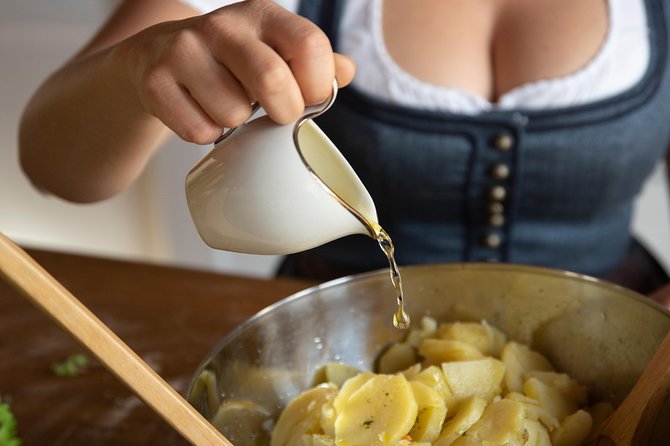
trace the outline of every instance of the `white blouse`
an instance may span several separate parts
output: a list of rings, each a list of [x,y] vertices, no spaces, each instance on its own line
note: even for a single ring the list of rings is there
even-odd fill
[[[342,19],[339,51],[353,58],[357,64],[357,72],[352,84],[365,93],[391,103],[417,108],[465,114],[476,114],[492,110],[527,109],[547,109],[573,106],[591,102],[615,95],[631,87],[639,81],[646,71],[649,60],[649,39],[644,0],[609,0],[609,26],[605,41],[597,53],[586,66],[571,74],[560,77],[530,82],[519,86],[506,93],[494,103],[471,92],[431,84],[418,79],[396,64],[386,49],[383,38],[381,17],[382,0],[346,1]],[[181,0],[204,13],[235,2],[231,0]],[[277,3],[290,10],[296,11],[300,0],[278,0]]]

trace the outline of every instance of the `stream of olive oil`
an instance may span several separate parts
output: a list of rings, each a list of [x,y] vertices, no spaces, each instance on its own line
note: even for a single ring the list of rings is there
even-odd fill
[[[393,316],[393,325],[399,329],[407,329],[410,325],[410,318],[405,309],[404,297],[401,277],[400,272],[394,257],[394,247],[390,237],[381,226],[374,224],[373,227],[376,239],[389,262],[391,280],[396,293],[397,309]]]

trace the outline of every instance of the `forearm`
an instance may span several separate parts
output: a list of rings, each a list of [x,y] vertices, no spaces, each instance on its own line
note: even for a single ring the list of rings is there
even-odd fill
[[[123,55],[114,47],[69,63],[46,80],[28,104],[22,118],[19,133],[20,159],[24,171],[37,187],[71,201],[84,202],[97,201],[111,196],[127,187],[139,174],[168,131],[158,119],[147,113],[139,100],[126,71]]]
[[[350,59],[333,53],[326,35],[309,21],[285,10],[268,0],[245,1],[199,16],[192,16],[175,0],[127,0],[93,41],[75,58],[54,74],[41,86],[26,108],[19,131],[20,158],[24,171],[38,187],[72,201],[86,202],[104,199],[126,188],[139,174],[169,129],[186,141],[202,144],[213,143],[223,129],[241,125],[249,116],[252,101],[260,102],[271,119],[283,124],[294,121],[304,111],[304,105],[322,102],[330,94],[333,77],[345,86],[353,76],[354,66]]]

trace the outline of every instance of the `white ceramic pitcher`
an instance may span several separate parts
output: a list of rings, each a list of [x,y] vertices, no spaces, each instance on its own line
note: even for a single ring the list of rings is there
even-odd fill
[[[329,100],[317,106],[309,107],[300,119],[289,125],[278,125],[266,116],[254,118],[254,113],[247,123],[227,131],[215,144],[215,148],[195,166],[186,177],[186,196],[192,218],[202,239],[212,248],[254,254],[286,254],[303,251],[347,235],[360,233],[375,237],[378,228],[376,209],[368,192],[349,164],[334,145],[311,119],[326,111],[335,100],[338,85],[334,82],[333,94]]]

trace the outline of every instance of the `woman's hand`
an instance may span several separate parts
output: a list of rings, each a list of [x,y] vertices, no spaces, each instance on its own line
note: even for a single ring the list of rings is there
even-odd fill
[[[301,114],[305,104],[319,103],[330,95],[334,76],[342,86],[352,81],[355,65],[344,56],[334,54],[326,37],[315,25],[267,0],[247,0],[201,16],[193,16],[193,10],[178,0],[126,0],[80,52],[49,77],[33,96],[24,111],[19,130],[20,159],[23,170],[38,188],[74,202],[94,202],[110,197],[122,191],[137,178],[170,129],[187,141],[203,144],[213,142],[225,128],[240,125],[249,115],[251,102],[258,100],[272,118],[280,123],[290,122]]]
[[[157,117],[184,140],[200,144],[212,143],[221,133],[221,129],[241,125],[251,112],[250,102],[258,100],[272,120],[280,123],[288,123],[298,118],[305,106],[326,100],[332,91],[332,80],[336,77],[340,85],[347,85],[353,76],[355,66],[348,58],[333,53],[327,36],[310,21],[287,11],[269,0],[248,0],[193,18],[159,24],[145,30],[121,43],[115,52],[122,57],[140,101],[148,112]]]

